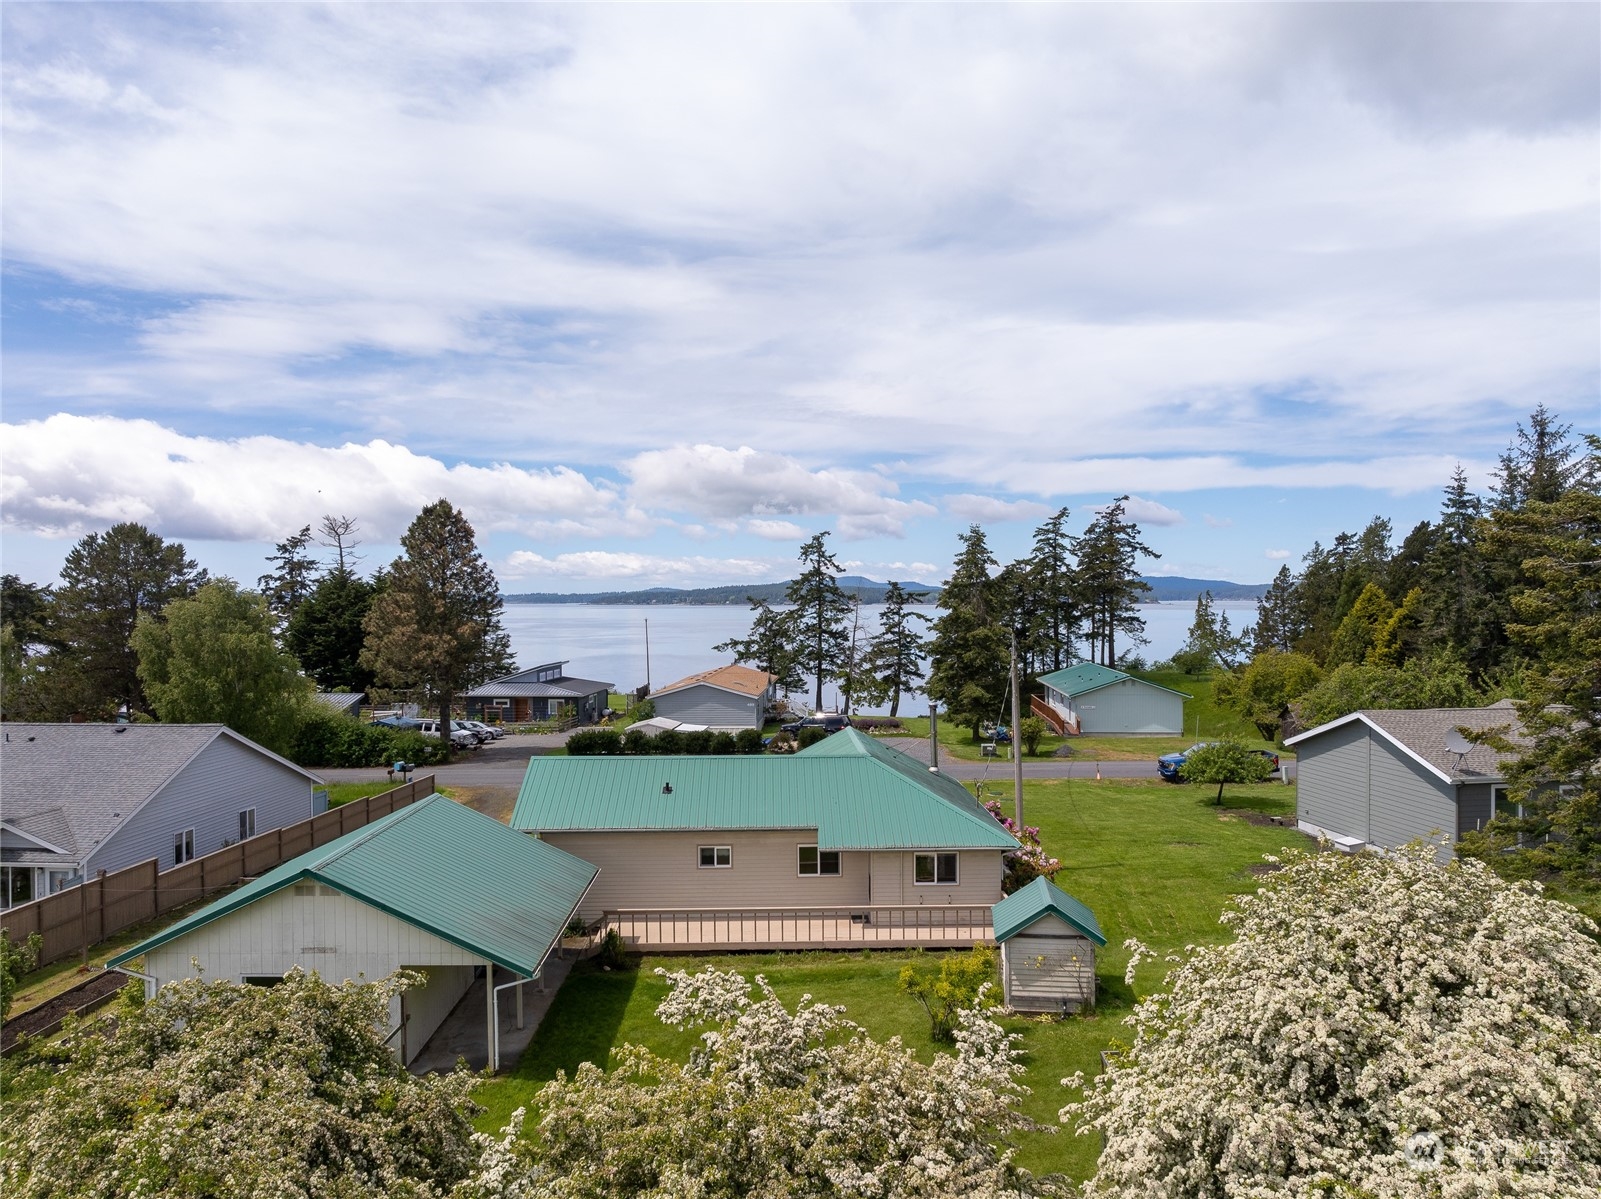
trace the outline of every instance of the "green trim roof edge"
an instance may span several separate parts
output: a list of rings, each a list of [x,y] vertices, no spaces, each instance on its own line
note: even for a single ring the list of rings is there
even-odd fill
[[[1018,891],[996,903],[992,910],[992,930],[996,943],[1004,942],[1028,927],[1043,915],[1054,914],[1081,931],[1101,947],[1108,943],[1093,913],[1088,907],[1041,875]]]

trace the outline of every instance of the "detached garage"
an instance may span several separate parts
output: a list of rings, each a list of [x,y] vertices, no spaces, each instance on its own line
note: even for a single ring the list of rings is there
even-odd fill
[[[499,999],[495,989],[534,978],[597,874],[596,867],[436,794],[292,860],[109,961],[109,968],[123,969],[140,957],[148,995],[164,983],[192,976],[271,986],[296,966],[330,981],[377,980],[404,968],[422,973],[427,981],[392,1000],[388,1025],[396,1052],[405,1064],[413,1061],[481,974],[488,980],[484,1018],[491,1063],[498,1057]]]
[[[1083,904],[1041,876],[993,906],[994,937],[1000,946],[1005,1006],[1016,1011],[1063,1013],[1094,1006],[1096,997],[1095,948],[1108,943],[1093,913]]]

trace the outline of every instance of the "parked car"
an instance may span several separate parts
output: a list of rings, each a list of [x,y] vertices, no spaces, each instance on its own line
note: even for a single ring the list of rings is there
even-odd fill
[[[394,715],[387,715],[374,718],[367,723],[371,725],[390,728],[415,731],[420,723],[418,719]]]
[[[1183,781],[1179,772],[1190,754],[1207,746],[1217,744],[1217,742],[1199,742],[1182,751],[1160,756],[1157,761],[1158,772],[1164,780],[1175,783]],[[1267,750],[1252,750],[1268,760],[1272,769],[1277,770],[1280,764],[1278,754]]]
[[[849,715],[837,713],[816,713],[801,720],[781,725],[781,731],[797,735],[804,728],[821,728],[826,734],[831,734],[853,725]]]
[[[463,720],[456,723],[480,735],[480,740],[497,740],[505,737],[505,731],[497,726],[490,725],[480,721],[472,720]]]
[[[450,737],[452,746],[458,748],[476,748],[479,744],[479,738],[469,730],[459,727],[458,722],[451,721]],[[440,725],[438,720],[419,720],[414,723],[415,730],[425,736],[436,737],[440,735]]]

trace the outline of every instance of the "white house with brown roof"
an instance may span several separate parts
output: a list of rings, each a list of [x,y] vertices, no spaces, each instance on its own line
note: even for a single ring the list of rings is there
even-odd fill
[[[1487,745],[1469,743],[1463,734],[1505,728],[1514,739],[1518,733],[1517,715],[1509,700],[1481,709],[1360,710],[1286,740],[1297,751],[1297,819],[1302,831],[1331,839],[1341,849],[1396,848],[1416,838],[1439,840],[1442,858],[1451,856],[1449,846],[1465,832],[1483,828],[1506,798],[1505,758]]]
[[[747,728],[761,728],[777,701],[777,676],[750,667],[733,664],[695,674],[654,691],[651,696],[658,717],[721,731],[735,731]]]

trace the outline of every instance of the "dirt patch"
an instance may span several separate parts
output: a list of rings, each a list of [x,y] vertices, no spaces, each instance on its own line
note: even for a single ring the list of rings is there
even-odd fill
[[[1283,863],[1260,863],[1249,867],[1247,872],[1257,877],[1264,877],[1284,869]]]
[[[96,970],[84,982],[5,1022],[0,1044],[0,1048],[9,1049],[21,1035],[36,1036],[49,1030],[68,1015],[86,1006],[113,995],[129,982],[129,976],[113,971]]]
[[[1224,809],[1219,812],[1219,819],[1231,818],[1238,819],[1257,826],[1296,827],[1293,818],[1285,816],[1274,816],[1248,809]]]
[[[517,789],[506,786],[464,786],[453,784],[449,789],[457,801],[504,824],[508,824],[516,801]]]

